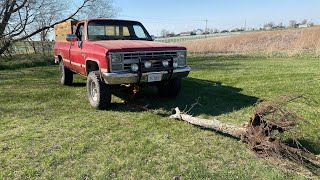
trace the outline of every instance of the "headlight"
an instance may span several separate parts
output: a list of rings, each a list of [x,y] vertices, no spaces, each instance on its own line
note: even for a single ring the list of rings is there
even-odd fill
[[[135,72],[139,70],[139,68],[137,64],[131,64],[131,70]]]
[[[173,67],[176,68],[178,67],[178,62],[173,62]]]
[[[150,61],[146,61],[144,64],[145,68],[151,68],[152,65]]]
[[[111,62],[114,63],[121,63],[122,62],[122,58],[121,54],[115,54],[111,55]]]
[[[162,60],[162,64],[164,67],[168,67],[169,66],[169,62],[167,60],[164,60],[163,62]]]
[[[186,57],[186,52],[184,51],[178,51],[177,53],[177,57],[180,59],[185,59]]]
[[[178,65],[178,67],[185,67],[186,65],[186,55],[187,57],[186,51],[178,51],[177,54],[177,58],[176,58]]]

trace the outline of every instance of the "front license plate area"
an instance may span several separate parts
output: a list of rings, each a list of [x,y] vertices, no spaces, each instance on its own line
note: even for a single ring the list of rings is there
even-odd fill
[[[157,82],[162,80],[162,74],[158,73],[154,73],[156,74],[149,74],[148,77],[148,82]]]

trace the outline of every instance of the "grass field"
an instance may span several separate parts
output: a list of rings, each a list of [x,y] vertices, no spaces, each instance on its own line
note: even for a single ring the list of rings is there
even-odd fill
[[[261,98],[270,98],[285,94],[300,93],[320,102],[320,61],[316,58],[271,58],[223,55],[219,56],[191,57],[188,62],[193,69],[189,78],[183,79],[183,90],[177,98],[172,100],[155,97],[154,89],[150,88],[143,91],[135,101],[141,105],[148,105],[154,112],[145,112],[124,104],[120,98],[114,97],[112,107],[107,111],[98,111],[91,108],[86,98],[85,78],[76,75],[74,86],[66,87],[59,85],[59,79],[58,66],[54,65],[46,66],[30,65],[25,68],[15,64],[6,65],[0,73],[0,179],[13,178],[35,178],[52,179],[73,178],[82,179],[89,178],[150,179],[171,179],[175,177],[181,177],[185,179],[202,179],[206,178],[221,179],[303,179],[303,177],[292,172],[283,171],[268,160],[258,158],[241,141],[178,121],[168,119],[172,108],[178,106],[182,109],[187,105],[191,105],[199,98],[200,105],[194,107],[191,111],[195,117],[216,118],[230,123],[241,124],[248,121],[253,112],[255,102]],[[320,147],[319,114],[310,112],[311,106],[304,104],[299,104],[304,110],[304,116],[310,119],[310,123],[300,126],[302,132],[296,137],[314,153],[320,154]],[[320,105],[315,105],[316,111],[320,110]]]

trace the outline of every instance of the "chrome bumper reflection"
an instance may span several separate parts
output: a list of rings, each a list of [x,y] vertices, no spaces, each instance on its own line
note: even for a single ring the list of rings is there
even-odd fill
[[[125,72],[127,73],[103,73],[102,75],[105,82],[106,83],[111,85],[128,84],[134,84],[138,83],[139,78],[137,73],[131,73]],[[148,83],[148,75],[153,74],[159,73],[162,74],[162,81],[168,80],[170,75],[168,72],[169,71],[161,71],[159,72],[152,72],[142,73],[142,75],[139,83]],[[179,77],[184,78],[182,77],[187,77],[191,69],[190,67],[185,67],[183,68],[177,68],[173,70],[172,78],[177,78]]]

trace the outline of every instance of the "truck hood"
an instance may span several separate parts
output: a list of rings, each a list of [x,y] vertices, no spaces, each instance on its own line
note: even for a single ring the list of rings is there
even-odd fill
[[[181,46],[165,43],[156,42],[152,41],[134,40],[108,40],[106,41],[91,41],[93,44],[105,47],[108,51],[148,51],[167,50],[184,50],[187,49]]]

